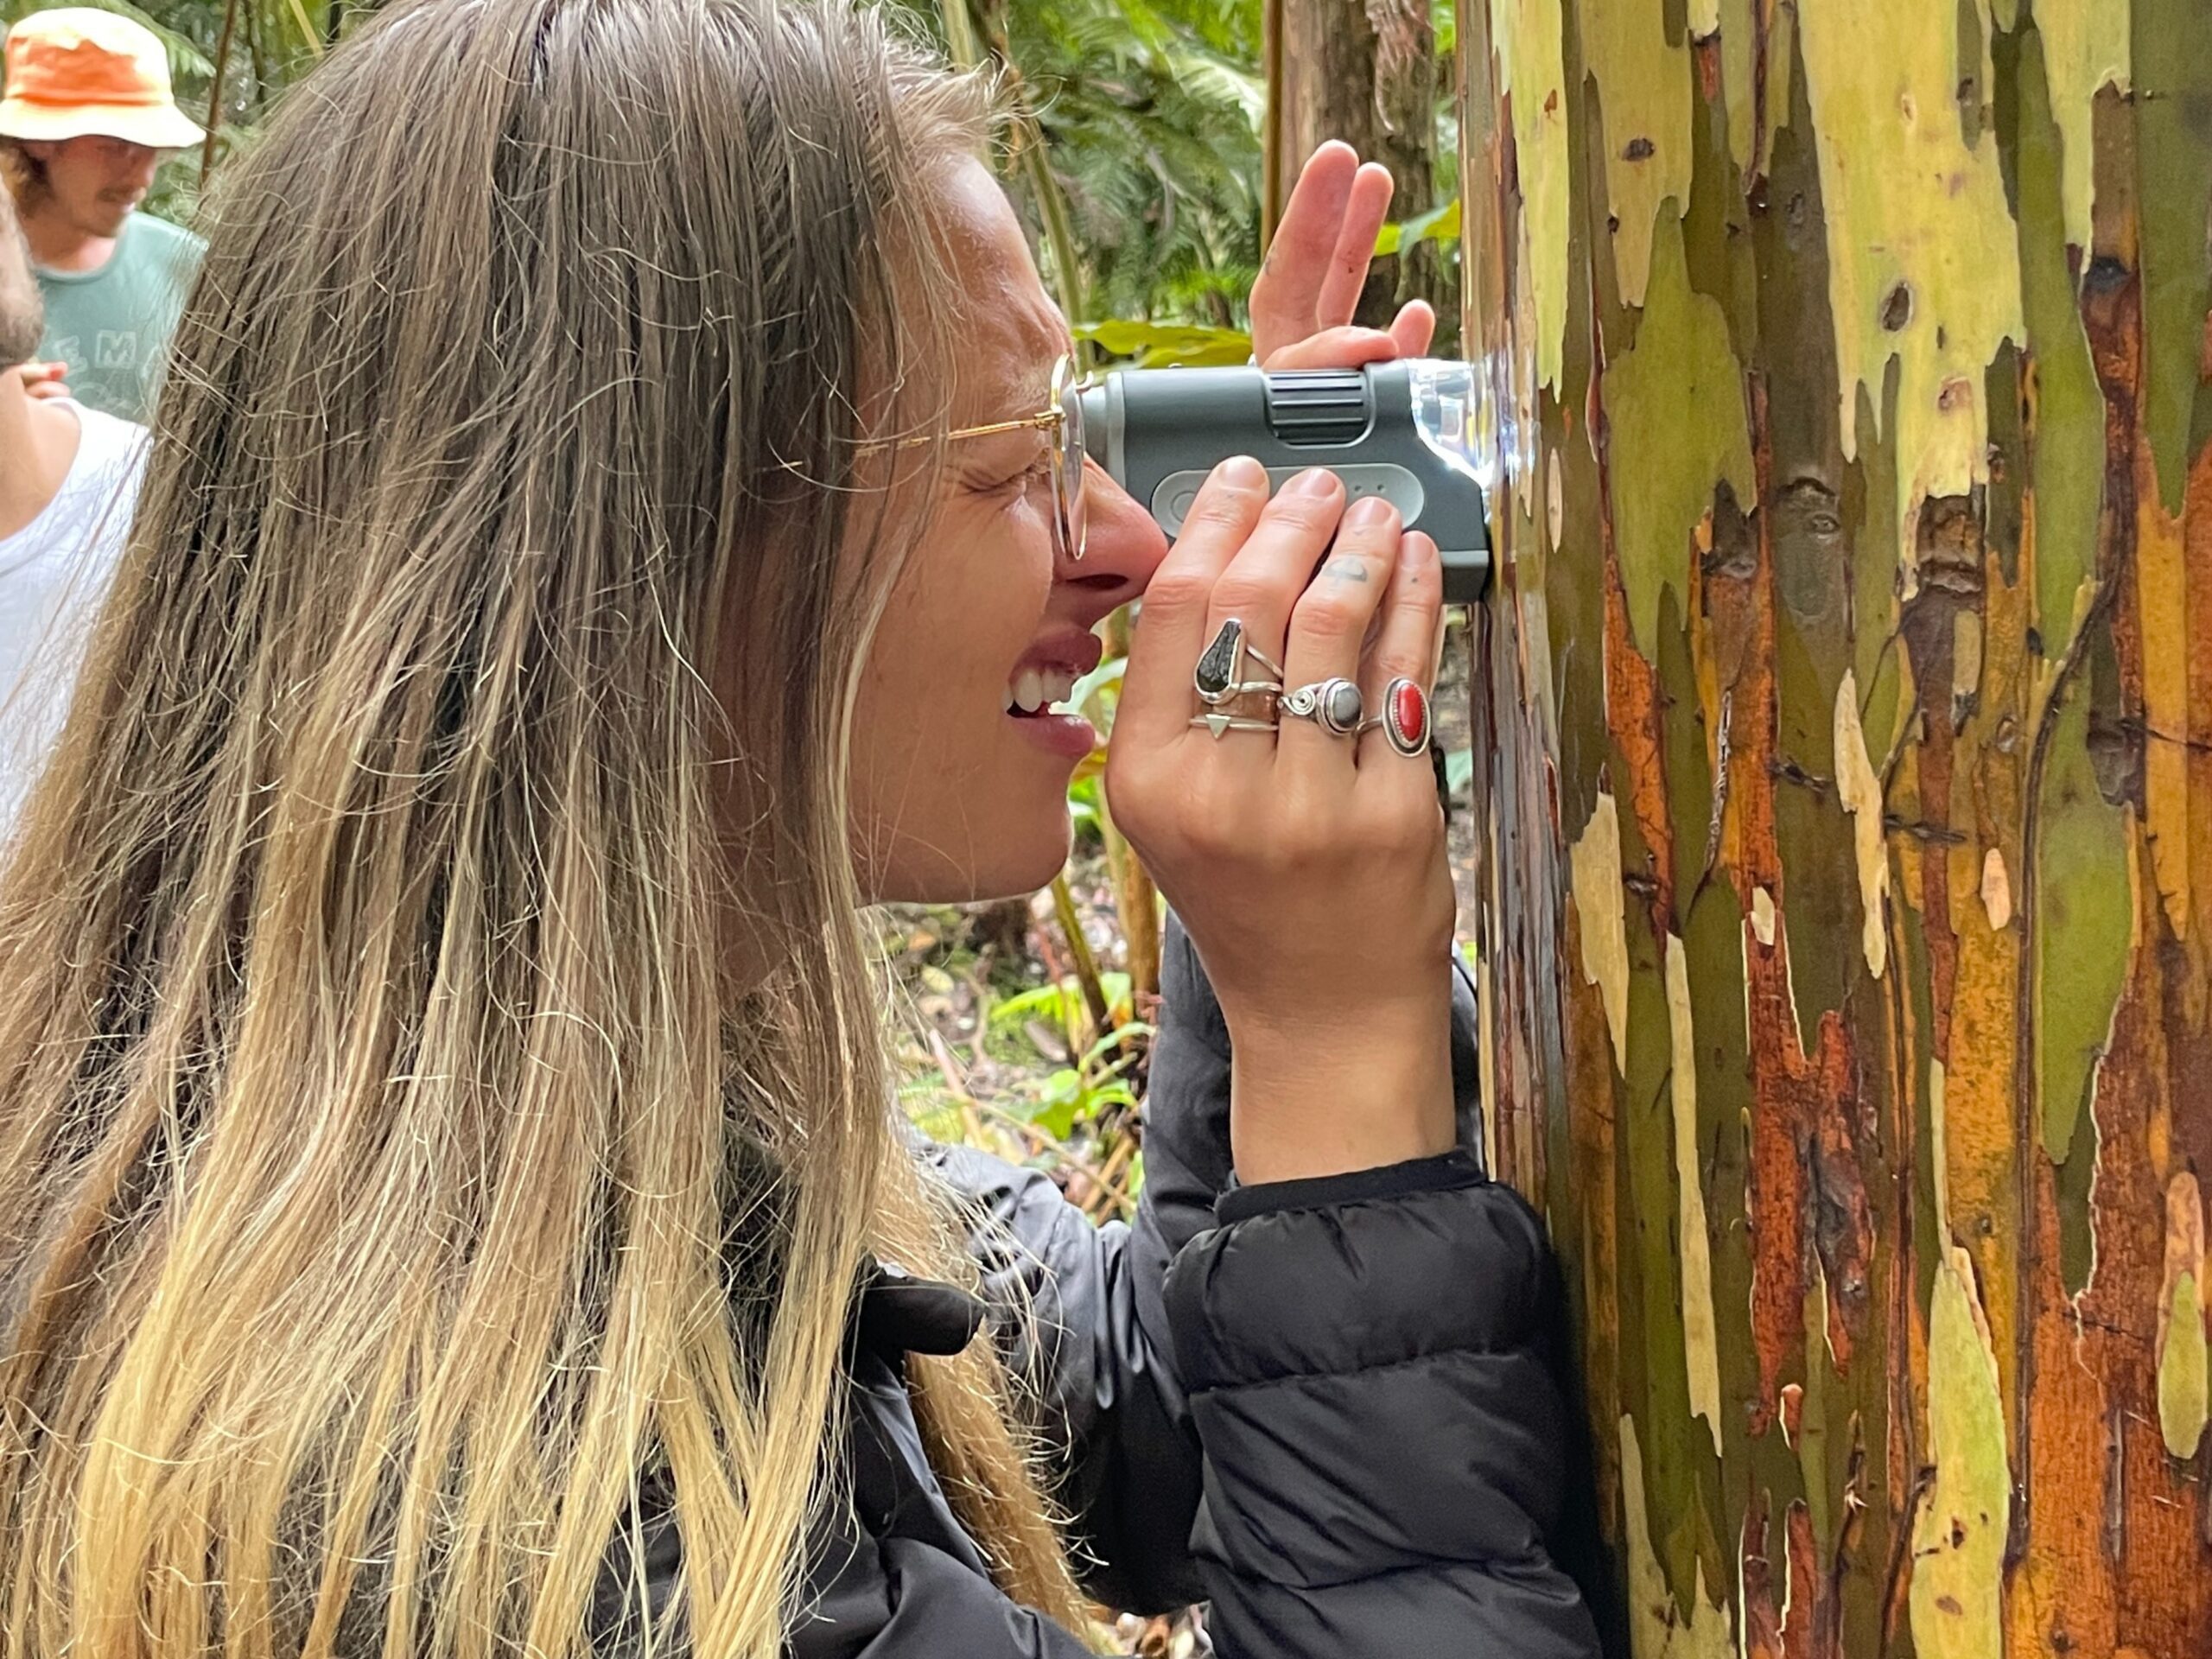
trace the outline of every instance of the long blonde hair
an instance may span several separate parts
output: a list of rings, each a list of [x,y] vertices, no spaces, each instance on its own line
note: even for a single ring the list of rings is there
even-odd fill
[[[915,400],[861,391],[939,385],[951,291],[918,181],[987,140],[990,98],[842,0],[427,0],[379,20],[307,80],[218,188],[205,266],[177,336],[143,503],[64,733],[0,874],[0,1656],[572,1653],[645,1469],[665,1474],[684,1548],[680,1614],[698,1653],[772,1656],[796,1613],[807,1524],[823,1496],[855,1268],[869,1248],[947,1271],[952,1230],[893,1136],[877,976],[861,932],[844,779],[855,679],[898,562],[899,537],[849,505],[866,407],[912,423]],[[1007,1412],[1007,1383],[982,1343],[916,1373],[937,1467],[1008,1592],[1071,1623],[1082,1610]],[[740,987],[727,970],[734,934],[768,964]]]

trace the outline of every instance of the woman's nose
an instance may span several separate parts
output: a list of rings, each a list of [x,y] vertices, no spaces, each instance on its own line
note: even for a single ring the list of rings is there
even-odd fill
[[[1148,512],[1095,462],[1087,462],[1084,482],[1087,531],[1084,556],[1079,563],[1066,563],[1060,573],[1061,581],[1093,591],[1107,610],[1141,595],[1168,549],[1167,539]]]

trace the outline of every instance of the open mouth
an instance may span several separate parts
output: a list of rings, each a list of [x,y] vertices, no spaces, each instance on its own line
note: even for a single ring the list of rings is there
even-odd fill
[[[1048,715],[1075,712],[1056,706],[1067,702],[1080,675],[1071,665],[1033,664],[1021,669],[1008,683],[1006,712],[1014,718],[1033,718]]]

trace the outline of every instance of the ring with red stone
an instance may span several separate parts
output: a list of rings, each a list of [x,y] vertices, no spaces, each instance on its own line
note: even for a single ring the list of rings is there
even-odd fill
[[[1405,677],[1393,679],[1384,690],[1382,714],[1364,722],[1365,726],[1380,725],[1393,751],[1407,758],[1417,758],[1426,751],[1431,735],[1427,695],[1416,682]]]

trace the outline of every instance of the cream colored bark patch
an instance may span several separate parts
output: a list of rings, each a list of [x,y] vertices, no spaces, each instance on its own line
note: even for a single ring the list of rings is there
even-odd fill
[[[1624,1414],[1620,1420],[1620,1462],[1630,1586],[1630,1644],[1633,1659],[1737,1659],[1729,1611],[1713,1603],[1705,1583],[1702,1560],[1699,1562],[1689,1607],[1680,1608],[1655,1550],[1647,1506],[1641,1451],[1633,1418]]]
[[[1962,1248],[1946,1246],[1944,1263],[1936,1273],[1928,1342],[1928,1426],[1935,1480],[1916,1522],[1909,1615],[1916,1651],[1924,1659],[2003,1659],[2003,1556],[2009,1521],[2011,1484],[2005,1452],[2005,1431],[1993,1344],[1975,1287],[1972,1260]]]
[[[2037,0],[2032,15],[2042,41],[2051,111],[2061,132],[2062,184],[2066,238],[2069,245],[2086,250],[2091,244],[2094,194],[2093,116],[2095,96],[2107,84],[2126,92],[2131,85],[2131,0]]]
[[[1713,1287],[1708,1220],[1702,1189],[1697,1113],[1696,1058],[1686,951],[1682,939],[1670,933],[1666,940],[1665,982],[1669,1012],[1671,1088],[1678,1194],[1679,1253],[1689,1404],[1693,1414],[1707,1418],[1716,1456],[1722,1454],[1721,1399],[1715,1306]]]
[[[1616,799],[1611,793],[1600,792],[1590,819],[1571,850],[1572,887],[1580,925],[1581,969],[1586,982],[1599,987],[1617,1070],[1625,1076],[1625,1046],[1630,973],[1625,938],[1619,824]]]
[[[2001,850],[1993,847],[1986,851],[1980,887],[1980,895],[1993,931],[2000,931],[2009,925],[2013,912],[2010,878]]]
[[[1885,903],[1891,880],[1883,821],[1884,804],[1880,782],[1868,754],[1858,708],[1854,671],[1846,668],[1838,692],[1834,720],[1834,739],[1838,791],[1842,804],[1852,816],[1863,915],[1862,947],[1870,973],[1878,979],[1884,972],[1886,960]]]
[[[1967,146],[1955,95],[1962,78],[1980,76],[1980,61],[1961,65],[1957,9],[1923,0],[1800,0],[1796,10],[1828,225],[1831,298],[1838,346],[1843,453],[1858,456],[1857,402],[1862,385],[1879,412],[1891,359],[1900,364],[1895,442],[1901,548],[1912,549],[1917,507],[1930,495],[1961,495],[1988,480],[1985,372],[2004,340],[2024,341],[2016,228],[2007,207],[1993,127],[1985,124],[1974,147]]]
[[[1662,203],[1671,198],[1678,219],[1688,205],[1693,177],[1691,73],[1687,47],[1667,40],[1664,0],[1581,0],[1577,14],[1590,75],[1595,80],[1603,122],[1608,210],[1618,226],[1612,238],[1618,284],[1623,302],[1641,308],[1649,272],[1655,222]]]
[[[1567,304],[1570,170],[1567,132],[1561,0],[1490,0],[1493,48],[1501,93],[1510,99],[1522,204],[1522,220],[1535,315],[1537,374],[1540,385],[1556,390],[1560,383]]]
[[[1983,620],[1979,611],[1962,608],[1954,613],[1953,668],[1952,696],[1956,701],[1969,698],[1978,690],[1982,675],[1984,654]]]

